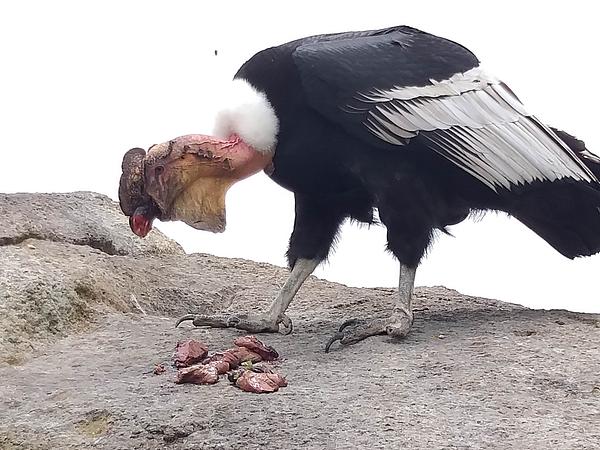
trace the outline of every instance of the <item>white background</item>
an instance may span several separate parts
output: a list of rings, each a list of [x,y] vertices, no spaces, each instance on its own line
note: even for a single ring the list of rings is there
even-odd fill
[[[6,1],[0,7],[0,122],[1,161],[0,192],[92,190],[116,197],[122,154],[131,147],[151,145],[182,134],[210,132],[222,87],[244,61],[260,49],[310,34],[378,28],[405,23],[459,42],[474,51],[488,70],[504,80],[539,118],[584,138],[592,151],[600,152],[599,124],[598,15],[593,1],[530,2],[518,1],[487,2],[479,1],[378,2],[362,0],[358,2],[327,2],[321,1],[159,2]],[[468,221],[451,229],[455,237],[441,236],[418,271],[417,285],[445,285],[465,293],[497,298],[536,307],[600,312],[597,283],[600,257],[568,261],[519,223],[500,215],[490,214],[477,223]],[[180,242],[186,250],[247,258],[284,265],[284,254],[293,219],[293,196],[260,174],[233,187],[228,197],[228,231],[220,236],[193,230],[182,224],[158,224],[159,228]],[[318,276],[356,286],[395,286],[398,264],[384,252],[385,230],[376,227],[369,230],[346,225],[335,255],[317,272]]]

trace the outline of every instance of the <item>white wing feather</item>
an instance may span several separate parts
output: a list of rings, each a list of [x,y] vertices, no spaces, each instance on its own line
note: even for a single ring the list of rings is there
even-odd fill
[[[426,86],[406,87],[397,86],[389,90],[375,89],[367,93],[360,93],[356,98],[371,106],[365,125],[375,136],[390,144],[401,146],[420,134],[430,143],[431,148],[494,190],[500,187],[508,189],[513,185],[530,183],[536,181],[553,181],[567,177],[583,181],[597,181],[595,177],[567,145],[558,138],[550,129],[528,113],[520,102],[503,83],[477,67],[442,81],[430,80],[431,84]]]

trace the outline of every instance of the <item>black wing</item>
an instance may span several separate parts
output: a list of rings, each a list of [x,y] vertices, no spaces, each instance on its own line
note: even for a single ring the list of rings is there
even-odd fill
[[[396,27],[383,30],[325,36],[308,40],[297,47],[293,55],[309,105],[330,120],[339,124],[352,134],[373,145],[383,147],[402,146],[415,139],[452,162],[493,189],[540,180],[551,181],[566,177],[588,181],[595,180],[594,176],[555,133],[528,113],[518,99],[506,85],[480,69],[478,60],[469,50],[451,41],[407,27]]]

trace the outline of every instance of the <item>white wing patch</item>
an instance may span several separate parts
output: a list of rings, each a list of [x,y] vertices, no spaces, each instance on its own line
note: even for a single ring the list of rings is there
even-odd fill
[[[504,84],[477,67],[442,81],[430,80],[431,85],[415,87],[397,87],[387,90],[375,89],[368,93],[360,93],[356,99],[372,105],[365,125],[375,136],[393,145],[404,145],[419,134],[427,139],[431,148],[494,190],[535,181],[552,181],[567,177],[585,181],[597,181],[594,176],[567,145],[554,134],[549,128],[527,113],[523,105]]]

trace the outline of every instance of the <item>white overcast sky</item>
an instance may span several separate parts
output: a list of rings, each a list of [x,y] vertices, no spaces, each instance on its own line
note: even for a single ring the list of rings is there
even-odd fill
[[[134,146],[146,147],[182,134],[210,132],[221,89],[245,60],[263,48],[310,34],[378,28],[404,23],[458,41],[475,52],[485,67],[510,85],[532,112],[548,123],[570,131],[586,141],[590,149],[600,154],[598,90],[600,34],[596,1],[497,2],[469,1],[345,1],[341,2],[181,1],[19,1],[4,1],[0,5],[0,124],[1,160],[0,192],[39,192],[93,190],[116,198],[122,153]],[[572,261],[565,259],[518,222],[494,213],[477,222],[469,221],[452,228],[454,237],[441,236],[418,271],[418,285],[444,285],[466,293],[501,299],[535,307],[600,312],[598,285],[600,256]],[[234,186],[228,197],[228,230],[220,236],[198,231],[178,223],[157,226],[180,243],[188,250],[246,258],[284,265],[284,254],[293,221],[293,196],[261,174]],[[394,286],[397,282],[398,264],[384,252],[385,229],[346,225],[335,255],[316,275],[353,286]]]

